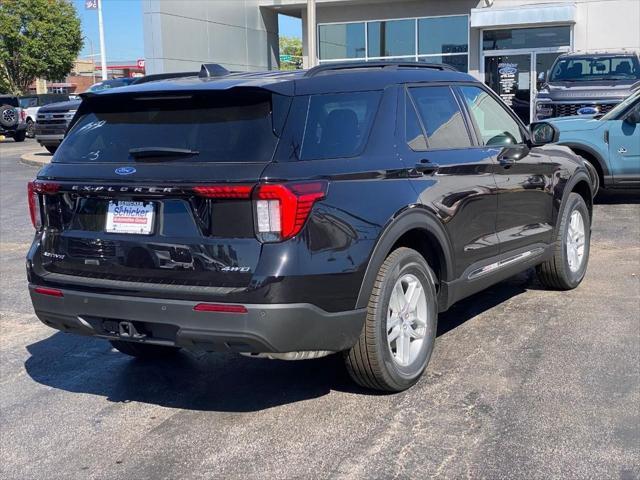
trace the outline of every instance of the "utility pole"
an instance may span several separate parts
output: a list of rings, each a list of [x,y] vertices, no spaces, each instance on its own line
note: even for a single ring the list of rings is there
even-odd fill
[[[100,47],[101,65],[102,81],[107,80],[107,67],[105,47],[104,32],[103,20],[102,9],[102,0],[97,0],[98,13],[99,33]]]
[[[313,68],[316,64],[316,53],[317,49],[316,44],[316,4],[315,0],[307,0],[307,44],[308,68]]]

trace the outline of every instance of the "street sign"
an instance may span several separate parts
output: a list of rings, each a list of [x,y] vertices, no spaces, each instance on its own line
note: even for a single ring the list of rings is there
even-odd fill
[[[291,62],[292,60],[292,55],[280,55],[280,61],[287,62]]]
[[[85,0],[85,9],[88,10],[97,10],[98,8],[98,0]]]

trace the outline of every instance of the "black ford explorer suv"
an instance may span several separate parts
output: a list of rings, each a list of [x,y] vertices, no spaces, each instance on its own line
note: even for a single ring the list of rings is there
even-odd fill
[[[200,76],[152,82],[85,96],[68,134],[51,161],[29,186],[29,203],[36,235],[27,259],[29,288],[36,314],[44,324],[63,331],[106,338],[121,352],[140,357],[172,354],[178,350],[230,351],[278,359],[305,359],[342,351],[351,377],[362,386],[391,391],[405,390],[418,380],[432,355],[438,315],[457,301],[527,268],[536,267],[541,283],[555,289],[574,289],[583,279],[588,263],[593,186],[582,160],[565,147],[548,145],[558,134],[548,123],[533,124],[531,133],[491,91],[470,76],[439,65],[373,62],[322,65],[307,71],[230,74],[222,69],[204,65]]]

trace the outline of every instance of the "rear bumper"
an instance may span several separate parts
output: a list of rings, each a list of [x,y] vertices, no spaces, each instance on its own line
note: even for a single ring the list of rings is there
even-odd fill
[[[198,302],[99,294],[63,289],[63,298],[36,293],[34,285],[30,284],[29,289],[36,315],[44,324],[62,331],[111,339],[129,340],[164,345],[172,345],[198,351],[230,351],[260,353],[277,353],[307,351],[343,351],[355,344],[360,334],[366,313],[365,309],[331,313],[309,304],[261,304],[245,305],[247,313],[194,312],[194,307]],[[119,336],[119,322],[130,322],[142,337],[136,339]]]
[[[47,146],[58,146],[62,141],[64,137],[64,133],[59,134],[55,134],[43,135],[36,133],[36,139],[40,145]]]

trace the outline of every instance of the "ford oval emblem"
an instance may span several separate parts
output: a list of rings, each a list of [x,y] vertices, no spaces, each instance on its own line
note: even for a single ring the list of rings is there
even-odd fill
[[[590,106],[586,106],[577,110],[577,114],[580,115],[595,115],[599,113],[599,108],[597,107]]]
[[[135,167],[120,167],[116,169],[115,168],[115,173],[119,175],[124,175],[122,176],[134,174],[137,171]]]
[[[515,75],[517,72],[518,71],[516,67],[510,66],[505,66],[499,69],[499,74],[504,75]]]

